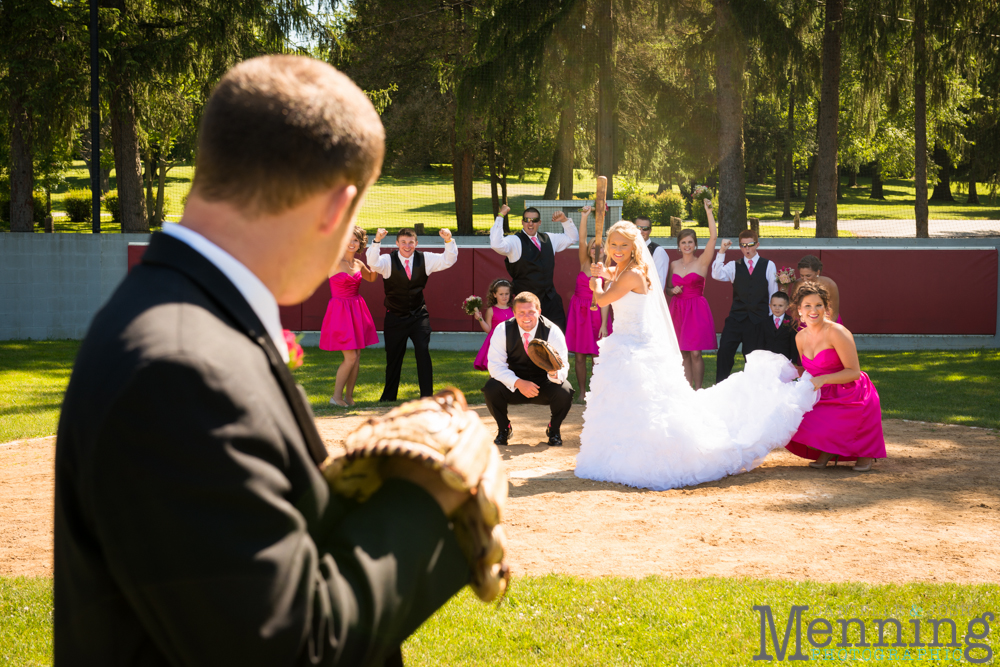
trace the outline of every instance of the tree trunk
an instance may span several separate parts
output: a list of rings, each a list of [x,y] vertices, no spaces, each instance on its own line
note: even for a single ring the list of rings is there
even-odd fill
[[[717,31],[716,76],[716,89],[719,124],[719,237],[734,237],[747,228],[747,216],[745,186],[742,95],[744,56],[741,45],[743,40],[737,33],[730,5],[730,0],[713,0]]]
[[[508,205],[508,179],[507,181],[508,173],[506,159],[502,154],[499,165],[501,193],[501,201],[503,205]],[[509,215],[504,217],[503,229],[505,234],[510,233]]]
[[[980,201],[978,195],[976,178],[979,173],[978,157],[975,144],[970,147],[969,164],[968,197],[966,203],[972,205],[979,205]]]
[[[575,101],[573,95],[568,95],[561,112],[560,123],[560,171],[559,200],[573,200],[574,170],[575,126],[576,122],[575,113]]]
[[[883,182],[881,176],[881,162],[877,159],[873,164],[870,199],[875,199],[884,200],[885,198],[883,191]]]
[[[486,146],[491,187],[491,197],[492,209],[494,220],[499,214],[500,205],[498,188],[499,184],[496,161],[496,146],[495,141],[490,140]]]
[[[557,200],[560,178],[561,156],[561,152],[558,145],[553,153],[550,170],[543,196],[543,200]]]
[[[853,188],[858,187],[858,179],[857,181],[858,173],[858,169],[856,166],[850,168],[849,174],[849,178],[848,187]]]
[[[917,238],[929,238],[929,211],[927,193],[927,123],[926,88],[927,72],[926,37],[926,0],[915,0],[915,17],[913,33],[914,45],[914,96],[915,144],[915,188],[916,192],[915,213],[915,234]]]
[[[954,202],[955,200],[951,192],[951,177],[952,167],[950,158],[946,149],[937,141],[933,153],[933,158],[938,168],[938,175],[939,179],[929,200],[935,201]]]
[[[108,70],[108,79],[111,84],[110,107],[110,118],[120,212],[121,232],[126,233],[149,233],[149,227],[143,191],[142,172],[139,150],[134,95],[131,82],[122,68],[126,55],[119,50],[114,56]]]
[[[32,121],[30,111],[26,109],[20,96],[11,99],[10,182],[10,232],[34,232],[34,210],[33,191],[34,181],[32,143]]]
[[[464,137],[460,143],[457,138],[456,120],[452,124],[451,139],[452,157],[453,189],[455,202],[456,224],[456,234],[461,235],[470,235],[474,234],[473,217],[473,184],[474,158],[472,148],[468,140]]]
[[[155,208],[155,218],[156,224],[162,226],[165,220],[164,207],[165,181],[168,169],[167,162],[161,159],[159,161],[157,190]]]
[[[818,145],[816,165],[816,197],[817,201],[816,224],[816,237],[833,238],[838,237],[838,220],[837,201],[839,181],[837,161],[839,105],[839,84],[841,64],[841,37],[844,0],[827,0],[826,4],[822,50],[822,77],[817,131]]]
[[[148,148],[143,173],[143,178],[146,192],[145,196],[146,204],[146,209],[148,216],[148,223],[152,228],[156,223],[155,203],[153,191],[153,175],[156,170],[155,165],[158,161],[155,157],[155,152],[152,148]]]
[[[814,216],[816,212],[815,208],[817,191],[816,176],[816,167],[817,159],[814,155],[811,160],[808,175],[807,192],[803,209],[800,215],[802,218]]]
[[[784,189],[784,197],[783,218],[789,218],[792,216],[790,204],[794,166],[793,164],[794,150],[795,100],[795,84],[793,79],[790,86],[789,102],[785,143],[787,149],[785,158],[786,160],[784,175],[785,182]]]
[[[597,149],[596,176],[607,176],[607,199],[614,199],[614,180],[615,148],[614,144],[615,124],[615,90],[613,66],[614,44],[612,13],[612,0],[598,0],[596,10],[596,18],[598,29],[598,104],[596,145]]]
[[[774,177],[775,195],[775,200],[784,200],[784,170],[785,162],[784,155],[783,138],[779,134],[775,140],[775,153],[774,157],[775,165]]]

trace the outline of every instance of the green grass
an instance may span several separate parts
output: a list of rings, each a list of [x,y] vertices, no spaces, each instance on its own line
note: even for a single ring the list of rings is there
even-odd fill
[[[966,350],[960,351],[860,352],[861,367],[870,375],[880,394],[884,417],[936,422],[1000,429],[1000,350]],[[0,345],[0,442],[55,434],[62,397],[80,343],[76,341],[5,341]],[[303,366],[294,375],[305,388],[316,416],[349,414],[357,410],[382,405],[377,402],[384,384],[385,350],[373,349],[363,351],[355,399],[357,405],[354,410],[332,407],[328,402],[333,390],[336,370],[343,358],[341,354],[307,347]],[[471,367],[476,353],[433,350],[435,387],[456,386],[464,392],[471,403],[482,403],[481,389],[488,375]],[[400,401],[419,397],[414,356],[410,351],[405,358],[399,392]],[[715,373],[715,355],[704,355],[706,384],[711,386]],[[576,386],[575,372],[570,371],[570,382]],[[743,368],[739,355],[734,371]]]
[[[48,578],[0,578],[0,664],[21,667],[52,664],[52,580]]]
[[[384,174],[368,193],[358,221],[368,230],[385,227],[391,230],[423,223],[426,233],[434,234],[442,227],[454,228],[454,190],[448,165],[437,165],[437,169],[417,174]],[[911,180],[889,179],[884,182],[885,201],[868,199],[870,179],[858,178],[859,188],[848,188],[844,176],[843,198],[838,206],[838,219],[843,220],[905,220],[914,218],[915,186]],[[930,219],[952,219],[961,220],[1000,219],[1000,198],[990,201],[988,184],[978,185],[982,205],[930,203]],[[91,232],[91,223],[71,223],[65,215],[63,200],[68,190],[89,188],[89,176],[84,162],[78,160],[65,174],[66,183],[53,193],[52,200],[56,232]],[[513,175],[508,182],[508,199],[515,216],[522,210],[526,199],[541,199],[548,174],[548,168],[527,169],[522,180]],[[165,192],[165,212],[169,221],[179,221],[183,208],[181,202],[189,190],[194,171],[192,164],[179,164],[167,174]],[[764,220],[782,220],[783,202],[774,199],[774,185],[752,184],[747,186],[747,197],[750,204],[749,215]],[[474,181],[473,217],[477,233],[486,234],[493,221],[489,177]],[[588,169],[575,170],[574,195],[580,199],[590,198],[595,189],[595,179]],[[793,230],[782,226],[762,224],[760,235],[770,237],[814,237],[814,229]],[[120,226],[112,222],[109,213],[102,214],[102,231],[112,233],[120,231]],[[639,184],[652,194],[657,190],[657,183],[644,181]],[[800,198],[792,198],[792,211],[801,211],[804,201]],[[963,203],[966,198],[964,194],[956,194],[956,199]],[[115,175],[112,171],[111,190],[116,188]],[[707,235],[707,228],[698,228],[700,235]],[[852,236],[850,232],[842,231],[840,236]]]
[[[841,641],[837,619],[858,618],[866,624],[866,642],[873,644],[878,640],[874,619],[894,617],[902,621],[904,642],[913,642],[912,618],[922,618],[922,641],[932,642],[928,619],[950,618],[957,624],[959,647],[945,660],[922,659],[915,648],[907,664],[928,665],[954,661],[961,664],[968,621],[1000,606],[1000,585],[816,583],[745,579],[668,579],[654,576],[638,580],[613,577],[588,579],[559,575],[516,577],[505,600],[498,606],[482,604],[466,589],[446,604],[403,644],[405,661],[409,666],[634,665],[750,665],[760,649],[760,614],[752,609],[756,605],[770,605],[780,643],[792,605],[809,605],[803,615],[803,652],[818,661],[823,655],[809,645],[805,632],[809,620],[827,618],[834,628],[831,650]],[[0,579],[0,657],[5,665],[51,665],[51,579]],[[899,664],[898,660],[874,660],[855,658],[826,660],[820,664]],[[995,653],[999,648],[994,623],[986,643]],[[860,641],[858,624],[849,626],[848,642]],[[942,626],[941,644],[951,641],[946,625]],[[765,650],[775,656],[775,647],[768,636]],[[984,658],[985,649],[974,649],[971,657]],[[785,661],[795,652],[792,636]],[[896,636],[887,631],[886,642],[893,645]]]

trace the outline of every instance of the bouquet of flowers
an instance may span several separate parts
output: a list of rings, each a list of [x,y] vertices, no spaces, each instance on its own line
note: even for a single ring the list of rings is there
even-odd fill
[[[703,200],[712,200],[713,196],[711,189],[703,185],[697,185],[694,189],[691,196],[693,203],[701,204]]]
[[[482,310],[482,299],[476,295],[472,295],[463,300],[463,308],[467,315],[473,315],[476,309]]]
[[[797,281],[794,268],[786,266],[778,270],[777,274],[777,278],[779,285],[779,289],[787,293],[789,288]]]
[[[290,330],[284,329],[283,334],[284,339],[288,347],[289,357],[288,367],[290,371],[298,368],[303,364],[304,356],[304,352],[298,341],[300,337],[296,337]]]

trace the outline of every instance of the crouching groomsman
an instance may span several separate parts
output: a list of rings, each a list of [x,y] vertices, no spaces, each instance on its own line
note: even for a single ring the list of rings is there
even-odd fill
[[[408,338],[413,342],[421,397],[431,396],[433,392],[433,374],[429,346],[431,329],[423,293],[429,274],[450,268],[457,262],[457,245],[448,229],[440,229],[439,234],[445,242],[444,253],[425,253],[416,251],[418,240],[414,229],[404,228],[397,233],[396,240],[397,249],[386,255],[380,255],[380,243],[389,232],[381,227],[377,231],[374,243],[367,250],[366,257],[369,267],[384,277],[384,285],[386,314],[383,328],[386,353],[386,380],[380,401],[397,401],[398,386]]]
[[[551,414],[550,422],[546,432],[549,446],[562,446],[560,428],[571,407],[575,391],[568,381],[568,352],[563,332],[550,320],[542,316],[540,300],[535,294],[525,291],[516,295],[513,304],[514,318],[497,326],[492,335],[488,352],[488,367],[490,378],[483,389],[486,404],[498,427],[498,434],[494,442],[498,445],[507,445],[512,429],[508,416],[508,406],[527,403],[549,405]],[[527,354],[528,344],[536,338],[547,341],[564,362],[560,370],[548,373],[533,362]]]

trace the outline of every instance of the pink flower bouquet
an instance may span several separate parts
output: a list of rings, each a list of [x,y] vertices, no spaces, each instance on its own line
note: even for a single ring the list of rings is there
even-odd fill
[[[288,366],[289,370],[294,370],[302,366],[304,359],[304,352],[298,341],[299,339],[290,330],[284,329],[283,336],[288,348],[289,356]]]
[[[463,308],[467,315],[473,315],[476,309],[482,310],[482,298],[472,295],[463,300]]]

